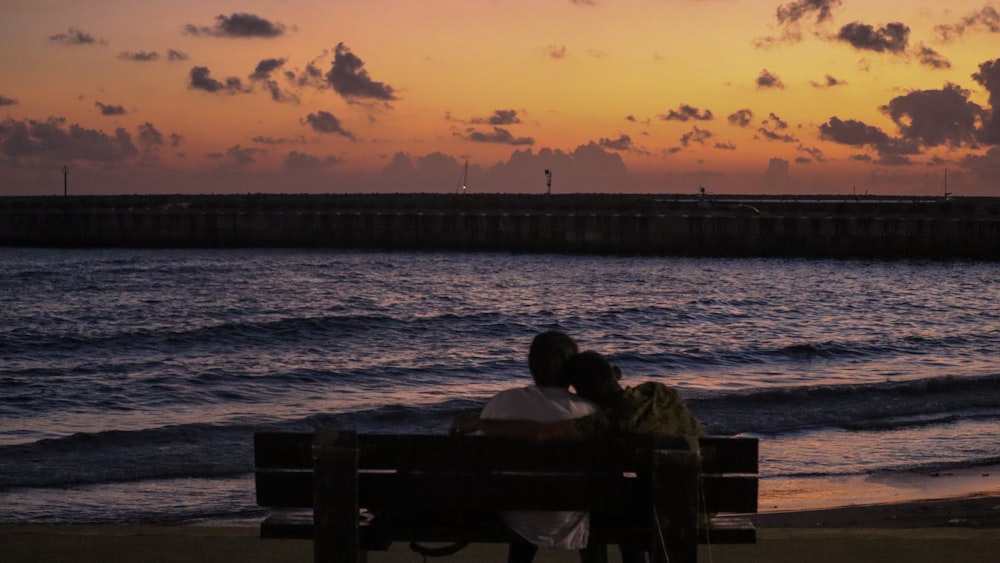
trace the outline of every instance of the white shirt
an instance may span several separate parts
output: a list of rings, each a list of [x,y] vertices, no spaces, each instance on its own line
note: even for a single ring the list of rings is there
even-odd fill
[[[480,417],[496,419],[523,419],[550,422],[586,416],[596,411],[596,406],[564,388],[529,386],[528,387],[506,390],[494,395],[482,410]],[[538,546],[566,549],[581,549],[587,546],[589,535],[589,512],[569,512],[509,511],[502,514],[503,519],[510,528],[526,540]]]

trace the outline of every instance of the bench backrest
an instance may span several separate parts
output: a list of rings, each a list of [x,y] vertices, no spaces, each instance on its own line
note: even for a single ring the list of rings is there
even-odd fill
[[[255,437],[256,484],[258,505],[277,508],[314,508],[318,541],[323,527],[342,537],[344,529],[355,528],[348,538],[339,537],[338,542],[358,542],[358,508],[365,508],[384,524],[383,533],[397,540],[449,541],[455,539],[454,530],[462,527],[470,540],[475,541],[476,530],[468,531],[475,514],[492,514],[505,509],[550,510],[586,510],[608,516],[619,531],[612,531],[608,540],[614,541],[628,529],[648,536],[653,521],[662,520],[689,536],[699,513],[751,513],[757,511],[757,440],[752,438],[701,438],[700,456],[692,453],[684,440],[664,438],[534,443],[490,436],[388,435],[325,431],[316,433],[258,433]]]

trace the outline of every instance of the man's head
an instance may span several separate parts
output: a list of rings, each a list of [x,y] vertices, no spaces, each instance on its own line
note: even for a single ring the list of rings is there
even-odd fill
[[[571,357],[566,364],[567,377],[579,396],[589,400],[601,406],[612,406],[622,393],[622,389],[618,381],[619,375],[614,367],[599,353],[592,351],[585,351]]]
[[[543,386],[569,387],[569,383],[564,373],[564,368],[567,360],[577,352],[577,346],[574,340],[566,334],[556,331],[549,331],[537,335],[533,340],[530,347],[528,360],[529,368],[536,385]]]

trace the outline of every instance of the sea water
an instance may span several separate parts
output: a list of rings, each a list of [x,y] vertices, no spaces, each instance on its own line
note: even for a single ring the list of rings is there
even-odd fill
[[[0,248],[0,507],[0,522],[252,522],[262,514],[253,504],[252,434],[260,430],[300,430],[331,426],[369,432],[444,433],[455,414],[474,414],[495,391],[530,383],[525,360],[530,339],[540,331],[559,328],[623,368],[626,384],[652,380],[675,386],[711,433],[761,438],[762,509],[879,501],[882,488],[898,492],[920,479],[965,474],[963,494],[997,487],[989,472],[1000,462],[1000,290],[1000,264],[980,262],[871,261],[582,256],[488,253],[371,252],[281,249],[176,250]]]

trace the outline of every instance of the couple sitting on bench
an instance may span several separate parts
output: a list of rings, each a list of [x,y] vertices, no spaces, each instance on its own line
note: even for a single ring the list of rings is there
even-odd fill
[[[453,423],[451,433],[463,434],[480,431],[487,434],[535,440],[578,440],[590,437],[609,437],[627,435],[666,435],[687,437],[693,448],[697,448],[697,438],[705,434],[675,389],[655,381],[624,388],[620,385],[621,372],[601,355],[592,351],[579,352],[573,339],[561,332],[551,331],[535,336],[529,351],[529,366],[535,385],[500,392],[489,401],[478,418],[459,417]],[[604,560],[604,556],[587,549],[590,525],[588,512],[533,512],[519,511],[502,514],[504,521],[520,538],[509,547],[508,563],[531,563],[539,547],[581,550],[582,562]],[[623,563],[646,561],[646,554],[622,548]]]

